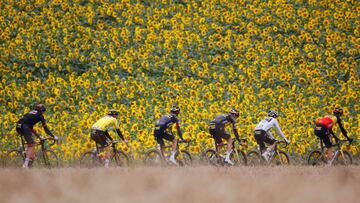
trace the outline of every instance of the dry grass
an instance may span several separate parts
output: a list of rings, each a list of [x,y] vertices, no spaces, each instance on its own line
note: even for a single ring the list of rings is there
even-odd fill
[[[217,168],[204,166],[191,168],[154,168],[104,169],[88,169],[68,168],[48,170],[44,169],[32,169],[27,171],[19,169],[0,169],[0,199],[1,203],[24,202],[34,203],[47,202],[76,203],[81,202],[91,203],[96,202],[210,202],[267,202],[320,203],[359,202],[360,182],[360,167],[327,167],[323,168],[303,167],[263,167],[253,168],[249,167],[235,168]]]

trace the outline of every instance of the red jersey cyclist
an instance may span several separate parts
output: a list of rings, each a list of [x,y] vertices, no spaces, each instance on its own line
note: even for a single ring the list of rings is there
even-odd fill
[[[35,141],[34,136],[41,138],[34,130],[33,127],[39,122],[41,122],[45,132],[56,140],[59,139],[55,136],[54,136],[47,126],[46,123],[45,119],[43,114],[45,113],[46,109],[44,105],[42,104],[35,104],[33,110],[26,114],[17,122],[16,126],[16,130],[20,135],[24,137],[26,146],[26,156],[25,160],[23,164],[23,168],[28,168],[29,166],[29,162],[33,160],[35,157],[35,153],[34,149]]]
[[[347,139],[350,143],[354,140],[350,138],[349,138],[345,129],[343,126],[341,117],[343,114],[343,109],[336,107],[333,112],[334,116],[327,115],[327,116],[320,118],[316,120],[316,126],[314,130],[315,135],[321,139],[325,145],[326,149],[326,157],[328,161],[331,160],[333,154],[332,149],[332,144],[331,140],[333,136],[337,142],[339,139],[334,133],[332,129],[332,128],[336,122],[337,122],[342,133]]]
[[[101,118],[91,127],[91,139],[94,140],[99,147],[100,150],[104,150],[105,154],[104,159],[103,157],[105,167],[108,168],[109,166],[111,154],[111,148],[110,144],[113,140],[108,131],[112,129],[115,129],[120,138],[125,142],[128,142],[124,138],[119,128],[119,124],[117,120],[119,113],[118,111],[111,109],[108,114],[108,115]]]
[[[278,116],[278,112],[272,110],[268,112],[268,117],[267,117],[262,120],[258,124],[255,128],[254,132],[256,141],[260,148],[260,153],[261,151],[262,157],[266,160],[268,160],[270,156],[270,152],[272,151],[275,146],[276,139],[275,139],[270,131],[270,129],[274,126],[280,136],[285,140],[285,142],[289,144],[290,142],[285,136],[280,127],[277,119],[276,119]],[[269,148],[266,148],[265,143],[269,144]]]

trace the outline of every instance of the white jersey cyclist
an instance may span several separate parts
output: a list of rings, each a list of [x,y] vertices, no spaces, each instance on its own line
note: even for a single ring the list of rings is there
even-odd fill
[[[287,140],[279,125],[279,124],[276,118],[270,117],[268,117],[264,119],[260,121],[260,122],[255,128],[255,130],[261,130],[265,131],[270,138],[275,139],[270,131],[270,129],[273,127],[275,127],[280,136],[285,140]]]

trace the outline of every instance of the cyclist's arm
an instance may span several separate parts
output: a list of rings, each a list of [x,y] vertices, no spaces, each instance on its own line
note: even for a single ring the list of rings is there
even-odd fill
[[[117,134],[118,134],[121,139],[121,140],[125,141],[125,139],[122,133],[119,129],[116,129]]]
[[[231,119],[232,125],[232,129],[236,139],[239,141],[240,141],[239,135],[236,127],[236,123],[235,119]]]
[[[105,131],[105,136],[112,141],[113,141],[113,139],[110,135],[108,131]]]
[[[179,136],[182,141],[183,139],[182,132],[180,127],[180,123],[178,122],[177,121],[176,125],[178,136]]]
[[[277,120],[276,119],[272,119],[274,120],[274,125],[279,135],[285,140],[287,140],[279,125]]]
[[[46,134],[47,134],[52,137],[54,138],[54,135],[53,134],[47,126],[46,122],[43,116],[42,116],[41,120],[44,131],[45,129]]]
[[[340,117],[337,117],[337,122],[342,133],[344,137],[346,137],[349,141],[350,139],[347,134],[347,132],[344,127],[342,123],[342,121]]]

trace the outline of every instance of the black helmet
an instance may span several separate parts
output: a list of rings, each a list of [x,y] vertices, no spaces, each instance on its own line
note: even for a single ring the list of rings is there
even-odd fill
[[[118,116],[119,114],[119,112],[118,111],[114,109],[110,109],[108,115],[113,116]]]
[[[44,105],[42,104],[35,104],[34,106],[34,110],[38,111],[43,113],[44,111],[45,113],[46,109]]]
[[[270,117],[277,118],[278,117],[278,113],[276,111],[272,110],[271,109],[268,113],[269,118]]]
[[[336,107],[333,112],[334,115],[337,116],[342,116],[343,114],[343,109],[339,107]]]
[[[171,113],[178,114],[180,113],[180,108],[177,106],[173,105],[170,110]]]
[[[236,109],[232,108],[229,113],[233,115],[237,118],[239,117],[239,113]]]

